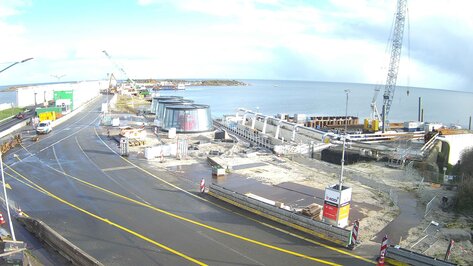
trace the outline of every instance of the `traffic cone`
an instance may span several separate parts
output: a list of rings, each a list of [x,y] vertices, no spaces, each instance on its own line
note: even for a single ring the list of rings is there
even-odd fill
[[[0,225],[2,225],[6,223],[3,217],[2,213],[0,213]]]

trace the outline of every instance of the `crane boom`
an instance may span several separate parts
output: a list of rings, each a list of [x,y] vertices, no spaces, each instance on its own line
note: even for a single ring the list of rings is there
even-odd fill
[[[136,82],[128,76],[128,75],[122,67],[115,62],[112,58],[107,52],[106,50],[101,51],[106,55],[108,59],[112,62],[119,71],[131,82],[134,88],[136,88]]]
[[[385,115],[384,119],[386,120],[387,116],[388,116],[393,99],[398,73],[401,54],[404,28],[407,9],[407,0],[399,0],[398,3],[395,22],[391,54],[390,61],[384,94],[383,98],[384,98],[383,104],[385,105]]]
[[[376,104],[377,97],[381,88],[379,85],[375,89],[375,93],[371,104],[372,112],[372,119],[387,121],[387,119],[392,103],[394,95],[398,73],[401,54],[405,21],[405,19],[407,12],[407,0],[397,0],[397,7],[395,17],[391,47],[391,52],[389,66],[388,71],[383,98],[383,105],[384,111],[382,115],[380,115],[377,109]],[[384,122],[383,127],[384,129]]]

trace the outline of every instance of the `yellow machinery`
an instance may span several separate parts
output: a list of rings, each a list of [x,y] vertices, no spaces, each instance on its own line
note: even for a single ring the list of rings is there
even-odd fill
[[[52,121],[56,120],[56,112],[43,112],[45,113],[41,113],[37,116],[39,116],[39,121],[41,122],[45,120],[50,120]]]
[[[379,131],[379,127],[380,121],[376,119],[364,119],[364,124],[363,131],[366,132],[374,132]]]

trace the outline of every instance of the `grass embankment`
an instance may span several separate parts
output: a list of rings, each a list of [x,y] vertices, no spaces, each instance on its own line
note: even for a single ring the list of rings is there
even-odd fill
[[[0,111],[0,120],[2,120],[9,117],[13,116],[23,111],[23,108],[13,107],[15,108],[11,108],[3,110]]]
[[[138,97],[122,95],[119,95],[117,100],[116,107],[116,111],[121,112],[130,113],[134,114],[139,110],[146,106],[150,106],[150,102],[143,99],[143,97]]]

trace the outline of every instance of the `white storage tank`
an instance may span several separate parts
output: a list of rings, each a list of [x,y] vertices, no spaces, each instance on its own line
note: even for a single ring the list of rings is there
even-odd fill
[[[172,105],[166,106],[165,111],[164,119],[162,125],[162,130],[168,130],[172,128],[176,128],[176,133],[190,133],[205,132],[213,130],[211,114],[209,105],[193,104],[189,105]]]
[[[156,114],[156,113],[158,106],[159,101],[172,100],[176,100],[184,98],[181,96],[155,96],[157,97],[153,97],[152,100],[150,111],[151,113]]]
[[[163,121],[165,117],[165,110],[166,106],[175,105],[189,105],[194,103],[194,101],[192,100],[180,98],[181,99],[165,100],[160,100],[158,103],[158,105],[156,111],[156,119]]]

